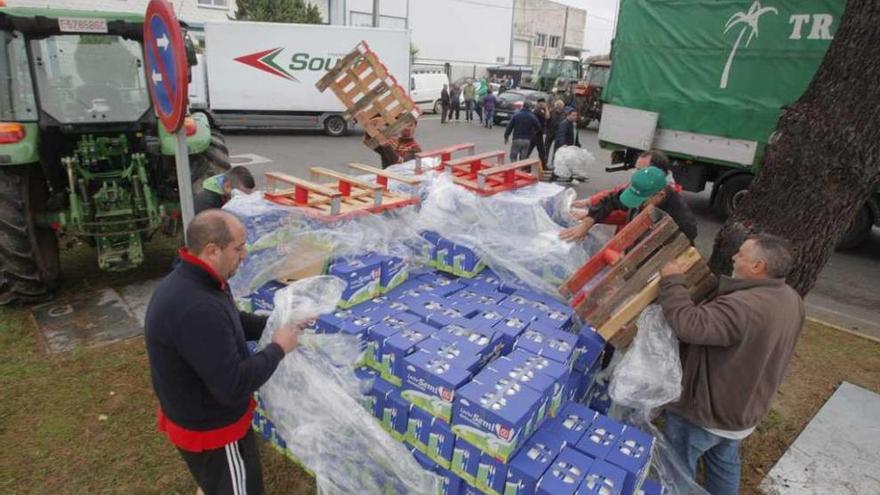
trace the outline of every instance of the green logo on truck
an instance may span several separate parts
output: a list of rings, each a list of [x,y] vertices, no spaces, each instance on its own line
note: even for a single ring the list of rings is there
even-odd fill
[[[323,58],[310,56],[308,53],[296,53],[291,57],[291,61],[287,68],[282,67],[275,59],[285,48],[278,47],[241,56],[234,59],[236,61],[270,74],[295,82],[300,82],[291,72],[304,70],[315,71],[325,71],[331,69],[338,61],[339,57],[329,57]]]

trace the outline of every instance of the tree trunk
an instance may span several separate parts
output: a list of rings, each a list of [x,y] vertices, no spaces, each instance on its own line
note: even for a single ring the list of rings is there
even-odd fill
[[[816,74],[802,97],[784,111],[767,148],[762,166],[736,211],[726,222],[716,238],[710,265],[716,273],[730,273],[732,257],[747,234],[765,232],[786,237],[794,247],[795,265],[787,280],[802,296],[809,291],[858,211],[880,184],[880,89],[880,3],[875,0],[849,0],[839,28]]]

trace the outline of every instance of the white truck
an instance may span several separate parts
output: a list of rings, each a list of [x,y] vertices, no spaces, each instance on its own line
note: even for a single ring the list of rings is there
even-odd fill
[[[345,108],[331,91],[319,92],[315,86],[316,81],[361,41],[366,41],[402,87],[407,88],[410,77],[410,34],[408,30],[317,25],[221,21],[205,23],[205,53],[199,57],[199,65],[195,67],[189,91],[192,111],[204,111],[215,125],[223,129],[322,129],[330,136],[341,136],[348,132],[348,124],[342,117]]]

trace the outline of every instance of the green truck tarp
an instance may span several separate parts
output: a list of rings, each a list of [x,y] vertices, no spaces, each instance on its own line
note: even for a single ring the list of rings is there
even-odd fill
[[[781,108],[796,101],[804,91],[815,73],[839,25],[846,2],[831,0],[770,0],[764,1],[684,0],[621,0],[616,38],[613,43],[611,76],[602,96],[606,103],[659,113],[659,128],[728,137],[766,143],[778,120]]]

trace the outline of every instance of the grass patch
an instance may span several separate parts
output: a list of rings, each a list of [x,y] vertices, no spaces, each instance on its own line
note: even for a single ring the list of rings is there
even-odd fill
[[[0,451],[0,493],[130,493],[193,494],[196,487],[175,449],[155,428],[156,401],[150,385],[146,352],[142,338],[97,348],[80,349],[63,355],[49,355],[45,351],[27,307],[0,308],[0,387],[4,397],[0,404],[0,442],[7,447]],[[771,412],[744,444],[743,493],[757,493],[756,486],[842,381],[847,381],[880,393],[880,345],[809,322],[797,347],[789,373],[776,398]],[[98,272],[92,249],[80,247],[64,252],[65,292],[115,287],[162,276],[170,268],[177,240],[159,239],[148,245],[146,264],[135,271],[119,273]],[[263,468],[268,493],[315,494],[314,480],[306,473],[261,440]]]

